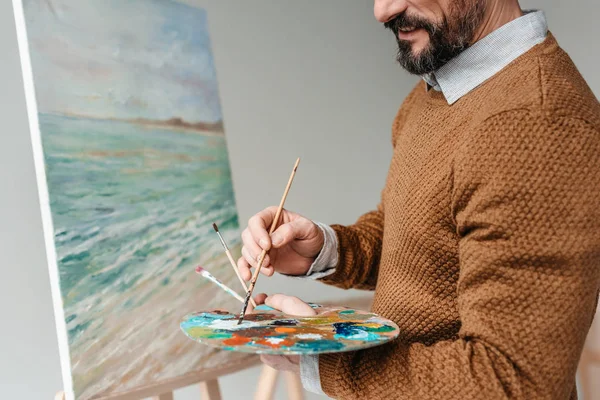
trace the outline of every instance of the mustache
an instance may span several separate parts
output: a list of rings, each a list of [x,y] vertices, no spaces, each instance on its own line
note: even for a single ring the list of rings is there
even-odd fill
[[[384,27],[391,30],[396,36],[400,29],[408,28],[423,29],[427,31],[430,35],[434,34],[438,31],[439,27],[437,25],[419,17],[408,15],[405,13],[403,13],[390,20],[384,23]]]

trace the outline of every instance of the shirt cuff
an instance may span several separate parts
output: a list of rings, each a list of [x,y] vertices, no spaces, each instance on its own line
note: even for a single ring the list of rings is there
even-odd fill
[[[302,384],[305,390],[309,391],[316,394],[325,395],[321,387],[319,371],[319,355],[300,355],[300,375]]]
[[[336,233],[330,226],[318,222],[314,222],[321,230],[324,236],[324,244],[321,251],[311,266],[306,275],[308,277],[312,279],[319,279],[334,273],[338,262],[338,241]]]

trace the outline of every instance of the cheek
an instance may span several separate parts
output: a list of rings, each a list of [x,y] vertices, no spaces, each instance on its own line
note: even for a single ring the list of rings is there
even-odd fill
[[[464,3],[464,0],[414,0],[407,9],[407,13],[424,20],[433,25],[440,25],[446,20],[458,3]]]
[[[409,14],[413,14],[432,22],[442,20],[444,15],[453,7],[452,2],[457,0],[414,0],[410,2],[407,10]]]

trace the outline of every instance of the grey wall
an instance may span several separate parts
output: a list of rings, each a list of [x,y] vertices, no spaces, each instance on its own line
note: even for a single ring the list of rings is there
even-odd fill
[[[244,223],[254,212],[278,202],[295,157],[302,156],[302,163],[286,206],[322,222],[351,223],[361,213],[369,210],[377,204],[391,153],[389,144],[391,119],[415,80],[399,70],[393,62],[394,40],[372,18],[372,1],[318,0],[293,1],[267,0],[241,1],[185,0],[205,7],[208,11],[240,219]],[[2,397],[27,400],[49,399],[61,386],[58,355],[30,142],[11,2],[1,1],[0,6],[0,75],[2,82],[0,93],[0,194],[0,251],[3,263],[0,281],[0,392]],[[577,64],[597,95],[600,95],[600,76],[594,74],[599,57],[596,50],[600,29],[596,22],[600,7],[597,1],[532,0],[523,3],[524,7],[542,7],[547,11],[552,31]],[[351,294],[312,283],[278,277],[260,280],[258,290],[270,293],[278,291],[313,300],[343,296]],[[225,399],[248,398],[243,388],[251,388],[260,370],[254,369],[222,379]],[[178,391],[177,398],[182,400],[198,398],[198,390],[191,388]],[[280,390],[276,398],[285,398]]]

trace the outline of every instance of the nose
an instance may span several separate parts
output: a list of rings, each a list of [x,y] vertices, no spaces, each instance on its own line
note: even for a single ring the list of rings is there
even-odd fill
[[[407,0],[374,0],[374,15],[377,21],[384,23],[392,19],[406,10],[407,6]]]

